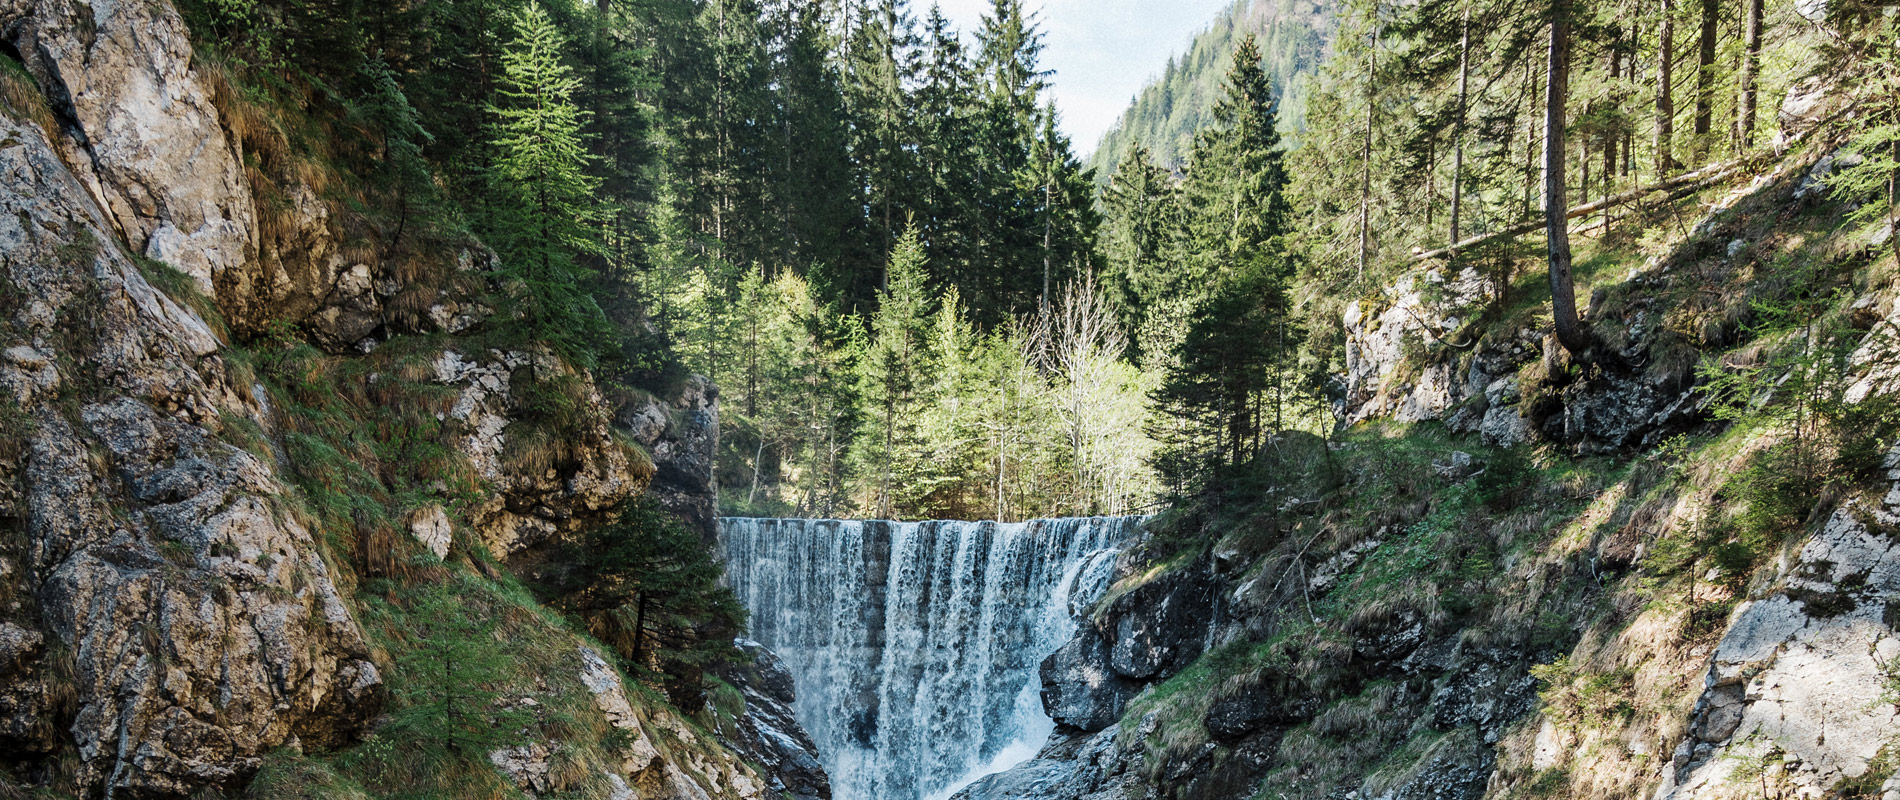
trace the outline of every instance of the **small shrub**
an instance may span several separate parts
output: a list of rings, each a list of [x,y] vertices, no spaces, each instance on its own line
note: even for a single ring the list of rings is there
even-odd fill
[[[1527,498],[1538,481],[1539,475],[1535,465],[1522,448],[1505,448],[1494,452],[1489,458],[1483,471],[1472,480],[1484,504],[1493,511],[1501,513],[1514,510]]]
[[[1634,713],[1635,709],[1630,697],[1634,687],[1634,672],[1626,669],[1605,673],[1587,673],[1576,668],[1566,655],[1548,664],[1535,666],[1531,670],[1532,676],[1546,685],[1539,695],[1547,712],[1555,719],[1577,724],[1600,725]]]
[[[516,659],[505,644],[497,640],[498,621],[468,602],[469,592],[461,591],[457,584],[472,579],[459,577],[419,591],[402,616],[407,647],[397,656],[395,694],[399,701],[390,724],[397,739],[413,746],[445,748],[452,753],[481,755],[516,742],[527,716],[522,711],[501,707],[502,696],[495,688],[499,677],[508,674]]]

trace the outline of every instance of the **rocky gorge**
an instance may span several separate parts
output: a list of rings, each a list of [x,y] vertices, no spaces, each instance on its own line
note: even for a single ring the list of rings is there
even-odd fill
[[[1603,256],[1584,318],[1602,346],[1587,359],[1563,351],[1511,272],[1433,260],[1344,304],[1326,423],[1265,439],[1247,495],[1187,499],[1155,516],[1000,523],[721,519],[719,386],[699,375],[612,381],[543,347],[503,337],[485,286],[496,256],[472,236],[400,239],[364,221],[341,155],[293,147],[291,127],[346,124],[257,100],[199,48],[169,0],[0,0],[0,798],[365,798],[446,774],[479,797],[858,800],[952,795],[963,800],[1650,798],[1900,799],[1900,454],[1881,410],[1900,387],[1900,279],[1886,255],[1892,224],[1852,224],[1824,188],[1857,119],[1823,86],[1795,86],[1781,106],[1781,145],[1754,178],[1602,219]],[[528,588],[557,546],[646,497],[724,556],[727,581],[752,615],[737,656],[710,666],[708,712],[687,713]],[[412,676],[474,660],[491,669],[475,727],[504,727],[509,741],[420,766],[390,756],[416,739],[405,712],[437,700]],[[1839,392],[1814,391],[1841,423],[1749,424],[1744,416],[1824,369]],[[1774,483],[1774,455],[1826,434],[1851,465],[1827,481]],[[1786,298],[1788,264],[1818,265],[1808,328],[1763,333],[1762,310]],[[1839,358],[1774,361],[1819,339]],[[1769,374],[1739,390],[1720,382],[1726,369]],[[449,595],[433,614],[418,586]]]
[[[313,167],[275,150],[215,66],[197,57],[176,9],[163,0],[108,4],[27,0],[0,9],[7,68],[0,130],[0,388],[0,769],[0,795],[37,785],[72,796],[185,797],[204,791],[240,791],[278,753],[338,751],[387,724],[392,641],[356,592],[377,575],[465,558],[474,544],[504,561],[647,491],[711,537],[711,457],[717,438],[717,392],[701,379],[686,380],[671,396],[607,391],[548,353],[488,347],[479,335],[490,312],[466,289],[488,256],[473,242],[398,259],[361,240]],[[517,646],[543,648],[552,670],[503,694],[530,706],[573,697],[566,713],[599,720],[553,733],[531,724],[528,743],[491,754],[497,770],[530,796],[587,784],[606,797],[768,797],[769,758],[747,762],[709,733],[623,686],[621,674],[586,643],[549,628],[518,634]],[[312,347],[312,363],[355,376],[357,390],[427,426],[456,471],[400,501],[371,492],[341,519],[355,530],[339,539],[336,513],[312,492],[310,464],[332,445],[293,421],[297,392],[266,378],[251,340],[267,329]],[[567,375],[577,387],[578,416],[559,432],[533,429],[522,375]],[[785,687],[764,679],[750,707],[784,729]],[[564,445],[554,457],[522,458],[521,440],[558,435]],[[378,355],[403,338],[427,342],[398,363]],[[453,473],[490,487],[476,499],[456,494]],[[373,540],[401,555],[372,557]]]
[[[1681,556],[1684,541],[1713,526],[1737,503],[1737,469],[1773,444],[1720,421],[1707,356],[1746,341],[1748,324],[1732,293],[1712,306],[1668,307],[1684,285],[1749,281],[1749,266],[1778,257],[1865,266],[1878,258],[1886,233],[1852,227],[1811,238],[1796,220],[1839,213],[1817,199],[1840,139],[1790,152],[1752,184],[1718,193],[1670,248],[1595,291],[1587,320],[1617,351],[1578,371],[1551,338],[1497,311],[1498,282],[1477,269],[1428,265],[1375,298],[1350,303],[1343,320],[1346,356],[1334,413],[1377,438],[1415,436],[1417,449],[1401,455],[1369,439],[1283,437],[1268,446],[1273,487],[1260,504],[1240,513],[1174,510],[1120,559],[1115,586],[1074,638],[1041,664],[1042,698],[1058,729],[1036,758],[965,788],[959,800],[1108,800],[1112,798],[1877,798],[1896,797],[1896,618],[1900,450],[1874,440],[1863,485],[1785,497],[1792,510],[1754,551]],[[1876,403],[1888,392],[1895,288],[1889,269],[1856,272],[1831,307],[1858,331],[1841,345],[1843,404]],[[1524,442],[1606,465],[1552,477],[1510,453]],[[1788,99],[1783,134],[1806,135],[1826,104],[1808,86]]]

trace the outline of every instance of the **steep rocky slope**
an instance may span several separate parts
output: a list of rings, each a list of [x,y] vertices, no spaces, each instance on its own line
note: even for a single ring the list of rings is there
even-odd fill
[[[589,790],[603,797],[764,797],[769,790],[753,767],[617,670],[490,563],[596,520],[626,498],[649,490],[694,522],[710,521],[717,392],[697,379],[671,397],[597,388],[590,377],[541,352],[497,347],[484,334],[479,245],[432,246],[399,258],[351,222],[316,161],[298,162],[267,122],[272,109],[243,104],[217,67],[198,60],[178,13],[164,0],[101,4],[54,0],[19,0],[0,12],[0,390],[0,765],[0,796],[180,797],[218,791],[256,796],[361,796],[373,777],[405,743],[380,738],[422,636],[446,623],[422,612],[428,590],[460,592],[457,614],[489,620],[523,668],[498,677],[500,698],[531,713],[517,744],[489,754],[495,793]],[[550,420],[531,388],[565,386],[569,412]],[[332,763],[366,765],[355,780],[332,770]]]
[[[1037,759],[971,786],[959,798],[1739,798],[1900,797],[1899,742],[1900,455],[1892,422],[1899,287],[1888,228],[1848,224],[1824,184],[1852,115],[1815,129],[1835,111],[1804,87],[1783,109],[1783,151],[1751,182],[1637,210],[1586,238],[1582,282],[1594,288],[1587,316],[1605,352],[1592,364],[1572,364],[1550,340],[1532,274],[1499,293],[1495,275],[1434,265],[1348,307],[1338,416],[1354,424],[1336,437],[1281,436],[1259,458],[1255,493],[1173,510],[1156,522],[1147,543],[1124,554],[1117,586],[1074,640],[1043,663],[1044,700],[1059,733]]]

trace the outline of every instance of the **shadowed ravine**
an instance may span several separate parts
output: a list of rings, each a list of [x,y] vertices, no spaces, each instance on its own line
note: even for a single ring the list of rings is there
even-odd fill
[[[1021,523],[723,519],[720,528],[729,581],[751,614],[751,636],[775,651],[796,678],[797,715],[818,744],[838,800],[915,800],[946,797],[971,781],[1033,756],[1053,727],[1040,702],[1039,663],[1074,634],[1077,615],[1107,589],[1118,549],[1135,535],[1143,517],[1041,520]]]

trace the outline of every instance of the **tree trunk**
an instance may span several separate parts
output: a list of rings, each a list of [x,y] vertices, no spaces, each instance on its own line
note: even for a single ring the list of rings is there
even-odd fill
[[[1461,34],[1456,124],[1454,134],[1454,153],[1452,173],[1452,190],[1450,212],[1450,243],[1455,244],[1460,238],[1462,191],[1462,169],[1464,161],[1464,134],[1468,105],[1468,87],[1470,40],[1469,32],[1470,10],[1468,5],[1463,11]]]
[[[1752,148],[1757,114],[1758,86],[1763,28],[1764,0],[1746,0],[1746,16],[1744,28],[1744,51],[1740,75],[1740,92],[1738,102],[1738,134],[1739,149],[1745,151]]]
[[[1529,219],[1534,213],[1537,176],[1540,170],[1537,160],[1536,148],[1538,143],[1536,125],[1538,100],[1534,72],[1534,59],[1524,58],[1526,73],[1526,93],[1527,97],[1526,130],[1522,193],[1523,197],[1522,216]]]
[[[1367,109],[1361,155],[1362,167],[1358,252],[1357,264],[1359,281],[1363,283],[1368,255],[1369,238],[1370,184],[1370,162],[1373,138],[1374,113],[1376,106],[1374,93],[1376,66],[1376,52],[1380,37],[1379,30],[1375,28],[1368,56],[1368,68],[1366,80],[1366,93]]]
[[[1673,92],[1674,35],[1673,14],[1673,0],[1660,0],[1661,14],[1658,33],[1658,47],[1655,143],[1655,167],[1658,180],[1672,173],[1678,168],[1672,153],[1674,105]]]
[[[1708,155],[1708,137],[1712,130],[1713,116],[1714,85],[1720,0],[1701,0],[1701,17],[1696,84],[1696,99],[1694,125],[1694,154],[1698,164],[1703,163]]]
[[[630,657],[630,661],[638,667],[644,666],[643,659],[643,651],[644,625],[647,613],[649,599],[646,591],[641,591],[637,602],[636,615]]]
[[[1602,174],[1603,196],[1607,197],[1614,192],[1614,177],[1616,173],[1619,146],[1621,138],[1620,131],[1605,130],[1603,134],[1603,159]],[[1612,87],[1616,87],[1622,77],[1622,28],[1615,27],[1609,55],[1609,76]],[[1621,111],[1623,98],[1620,88],[1613,88],[1610,100],[1613,110]],[[1611,216],[1606,212],[1606,220]]]
[[[1582,355],[1590,343],[1578,320],[1568,237],[1565,179],[1565,141],[1567,88],[1570,51],[1570,23],[1566,10],[1561,5],[1553,11],[1550,35],[1545,111],[1544,181],[1549,273],[1555,331],[1559,342],[1574,355]]]

